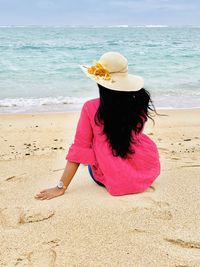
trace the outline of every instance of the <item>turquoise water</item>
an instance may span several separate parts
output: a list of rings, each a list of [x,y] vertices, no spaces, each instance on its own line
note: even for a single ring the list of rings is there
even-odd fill
[[[90,64],[104,53],[108,51],[117,51],[125,55],[129,62],[129,73],[141,75],[145,78],[145,88],[150,91],[155,107],[172,108],[199,107],[200,99],[200,28],[188,27],[92,27],[0,27],[0,112],[58,111],[77,110],[85,100],[98,96],[98,90],[96,84],[85,76],[77,65],[81,63]]]

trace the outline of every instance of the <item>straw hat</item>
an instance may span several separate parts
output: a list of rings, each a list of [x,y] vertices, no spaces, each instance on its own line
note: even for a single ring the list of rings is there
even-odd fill
[[[83,71],[86,75],[97,83],[109,89],[120,91],[137,91],[141,89],[144,85],[144,81],[142,77],[128,73],[128,60],[121,54],[117,52],[107,52],[100,57],[100,59],[91,66],[79,65]]]

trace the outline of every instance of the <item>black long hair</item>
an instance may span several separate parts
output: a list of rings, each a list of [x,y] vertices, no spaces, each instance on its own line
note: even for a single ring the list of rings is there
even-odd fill
[[[143,88],[137,91],[133,91],[129,92],[119,91],[108,89],[99,84],[97,84],[99,88],[100,103],[94,119],[96,125],[103,125],[103,129],[102,134],[105,134],[108,142],[112,151],[113,156],[119,156],[122,158],[127,158],[131,154],[135,153],[134,149],[131,147],[131,143],[136,143],[136,140],[133,138],[132,131],[134,131],[136,135],[140,133],[148,117],[155,123],[150,113],[151,111],[157,113],[150,94],[147,90]]]

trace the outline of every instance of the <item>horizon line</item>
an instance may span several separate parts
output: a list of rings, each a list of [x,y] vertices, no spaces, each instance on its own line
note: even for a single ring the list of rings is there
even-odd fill
[[[8,24],[6,25],[0,25],[0,27],[119,27],[123,28],[134,27],[200,27],[200,25],[194,24],[185,24],[179,25],[173,24],[175,25],[161,24],[139,24],[135,25],[131,24],[113,24],[97,25],[87,24],[83,25],[79,24],[29,24],[25,25],[19,24]]]

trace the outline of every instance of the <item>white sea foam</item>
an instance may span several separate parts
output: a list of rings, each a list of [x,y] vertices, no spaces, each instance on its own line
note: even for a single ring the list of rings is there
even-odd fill
[[[92,26],[94,27],[98,27],[113,28],[129,28],[127,27],[132,28],[163,28],[172,27],[168,25],[109,25],[107,26]]]
[[[119,28],[126,28],[130,26],[128,25],[109,25],[111,26],[106,26],[111,28],[113,27],[116,28],[114,27]]]
[[[42,106],[47,105],[45,106],[60,105],[79,104],[85,103],[83,102],[89,99],[87,98],[82,98],[68,97],[60,96],[58,97],[53,97],[35,98],[10,98],[0,99],[0,107],[19,107]]]
[[[167,25],[146,25],[143,27],[150,28],[165,28],[170,26]]]
[[[18,25],[0,25],[0,28],[25,28],[28,26]]]

